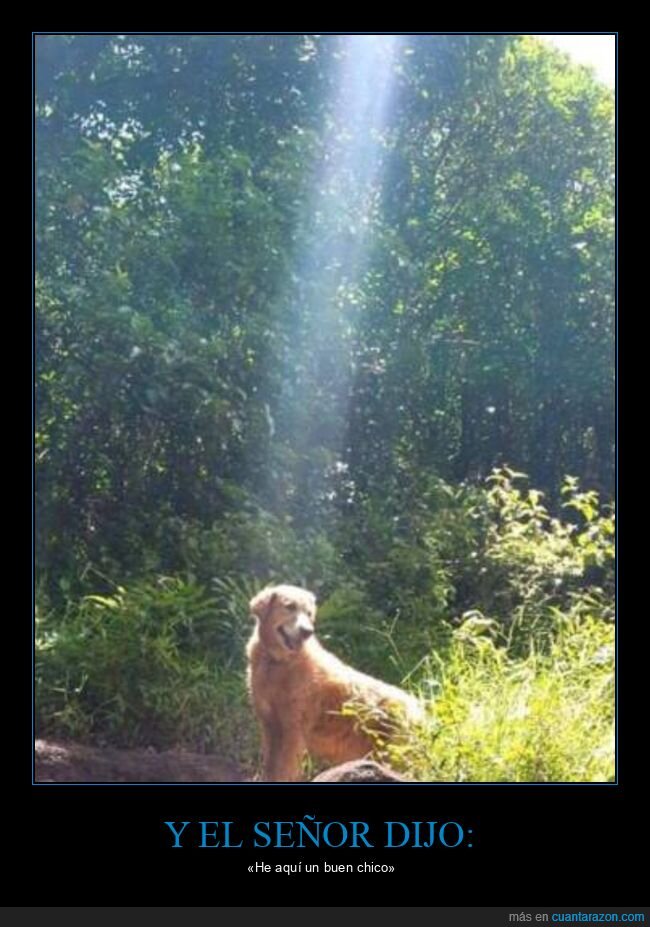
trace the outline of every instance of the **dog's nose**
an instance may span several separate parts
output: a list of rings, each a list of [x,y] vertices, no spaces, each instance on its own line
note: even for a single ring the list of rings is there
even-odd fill
[[[300,615],[296,624],[297,629],[302,639],[305,640],[314,634],[314,627],[312,622],[306,615]]]

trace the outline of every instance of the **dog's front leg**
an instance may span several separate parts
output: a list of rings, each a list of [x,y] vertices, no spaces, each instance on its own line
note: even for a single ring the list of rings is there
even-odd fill
[[[264,762],[263,781],[298,781],[301,777],[301,765],[305,747],[302,737],[294,731],[280,725],[275,725],[265,730],[263,740],[263,756]]]

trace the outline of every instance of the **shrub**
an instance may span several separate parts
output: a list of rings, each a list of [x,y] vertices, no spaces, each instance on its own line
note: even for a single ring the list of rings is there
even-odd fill
[[[601,513],[596,492],[579,492],[577,480],[568,477],[562,486],[563,510],[576,515],[578,522],[552,517],[542,502],[543,494],[534,489],[524,490],[526,477],[507,468],[493,471],[487,496],[490,521],[486,536],[483,570],[491,576],[491,589],[475,607],[498,619],[510,646],[527,646],[529,632],[535,631],[540,646],[543,633],[550,642],[556,632],[550,617],[554,608],[568,609],[577,597],[587,592],[598,603],[597,614],[609,620],[614,618],[614,517],[613,508]]]
[[[298,530],[293,526],[291,518],[277,516],[249,501],[242,510],[228,513],[209,527],[180,519],[171,519],[168,525],[166,545],[175,551],[176,568],[207,586],[215,579],[237,576],[260,586],[271,581],[282,581],[308,585],[317,590],[333,587],[344,571],[340,554],[326,535],[316,530]]]
[[[434,652],[427,661],[420,680],[421,693],[428,699],[427,722],[412,745],[392,749],[387,759],[419,781],[611,781],[614,777],[614,627],[600,616],[578,605],[567,613],[555,612],[555,634],[550,650],[536,651],[534,637],[530,637],[527,655],[513,657],[497,642],[498,630],[496,623],[473,614],[452,632],[450,648],[444,658]]]
[[[108,741],[119,746],[148,745],[160,748],[181,744],[205,751],[214,749],[245,762],[253,756],[254,731],[241,669],[244,655],[232,643],[234,624],[224,621],[224,603],[206,595],[201,587],[177,578],[161,578],[155,582],[142,582],[127,589],[120,587],[110,596],[91,595],[70,606],[57,622],[52,614],[41,617],[37,627],[36,656],[37,724],[40,735],[67,736],[85,740]]]

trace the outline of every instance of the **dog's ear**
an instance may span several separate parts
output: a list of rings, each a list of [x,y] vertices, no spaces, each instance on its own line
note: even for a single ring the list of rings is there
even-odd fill
[[[257,594],[250,602],[250,611],[252,615],[260,619],[265,618],[270,612],[276,597],[276,592],[271,588],[266,588]]]

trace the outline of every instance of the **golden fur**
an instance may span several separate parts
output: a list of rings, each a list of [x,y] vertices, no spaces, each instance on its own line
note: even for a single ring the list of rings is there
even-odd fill
[[[263,781],[292,781],[300,778],[302,760],[306,752],[330,764],[338,764],[367,755],[373,748],[373,736],[361,729],[356,717],[342,714],[344,703],[355,702],[369,718],[369,725],[388,736],[396,734],[401,726],[420,720],[422,709],[416,699],[399,689],[355,670],[322,647],[314,635],[316,600],[311,592],[295,586],[281,585],[264,589],[251,600],[250,609],[258,622],[247,647],[249,688],[262,733],[263,763]]]

